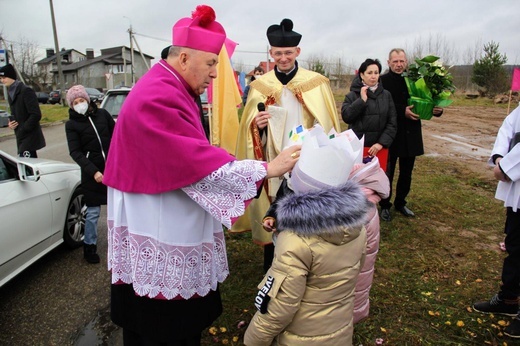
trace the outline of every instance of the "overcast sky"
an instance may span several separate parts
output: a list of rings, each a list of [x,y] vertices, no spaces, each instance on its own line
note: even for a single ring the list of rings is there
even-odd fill
[[[232,62],[251,68],[267,58],[267,41],[265,33],[268,26],[279,23],[285,17],[294,21],[294,30],[303,35],[300,45],[302,52],[299,59],[304,63],[314,57],[340,62],[355,68],[368,57],[381,59],[385,69],[388,52],[391,48],[400,47],[410,50],[417,46],[417,42],[427,43],[430,38],[437,42],[441,41],[451,49],[453,62],[463,63],[465,51],[475,51],[475,47],[493,41],[499,43],[501,53],[507,54],[508,64],[520,65],[520,0],[439,0],[435,1],[405,0],[398,1],[388,0],[357,1],[337,0],[310,1],[306,0],[257,1],[245,0],[209,0],[205,2],[189,0],[91,0],[87,1],[53,0],[60,48],[73,49],[83,52],[88,48],[93,48],[96,57],[100,54],[100,49],[130,44],[127,30],[131,24],[142,52],[158,58],[162,49],[171,42],[171,28],[179,18],[190,16],[196,5],[206,3],[215,9],[217,19],[225,28],[229,38],[239,43]],[[24,39],[36,43],[41,49],[41,58],[45,57],[45,48],[54,48],[54,44],[49,0],[0,0],[0,32],[9,45]]]

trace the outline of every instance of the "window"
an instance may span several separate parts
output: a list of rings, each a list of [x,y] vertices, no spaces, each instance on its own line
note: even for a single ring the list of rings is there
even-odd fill
[[[0,182],[7,180],[13,179],[15,178],[16,168],[8,163],[4,162],[4,161],[1,157],[0,160]]]
[[[120,64],[121,65],[112,65],[112,73],[115,74],[122,73],[126,72],[124,70],[124,65]]]

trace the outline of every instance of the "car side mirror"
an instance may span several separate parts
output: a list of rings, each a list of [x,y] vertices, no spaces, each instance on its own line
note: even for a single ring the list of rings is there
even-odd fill
[[[28,164],[19,162],[18,161],[17,166],[19,179],[22,181],[32,181],[34,182],[39,181],[40,177],[40,172],[34,167]]]

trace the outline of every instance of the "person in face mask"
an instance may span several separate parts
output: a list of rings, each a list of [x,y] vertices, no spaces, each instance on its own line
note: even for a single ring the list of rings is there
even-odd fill
[[[99,109],[95,103],[91,101],[84,87],[78,84],[69,89],[66,96],[69,107],[69,119],[65,125],[66,134],[70,156],[81,167],[81,183],[87,208],[85,224],[84,251],[84,257],[88,263],[100,263],[100,258],[97,252],[97,223],[99,218],[101,206],[107,204],[107,189],[103,182],[103,174],[115,123],[110,114],[105,109]]]

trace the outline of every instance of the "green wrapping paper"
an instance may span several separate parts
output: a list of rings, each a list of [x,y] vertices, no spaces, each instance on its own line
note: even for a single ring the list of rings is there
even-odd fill
[[[407,85],[410,97],[408,101],[408,105],[412,105],[414,106],[412,110],[414,113],[419,115],[420,119],[429,120],[432,116],[432,112],[435,104],[432,98],[432,95],[423,78],[421,78],[414,82],[407,77],[405,77],[406,85]]]
[[[454,101],[447,99],[451,93],[444,93],[440,95],[443,99],[433,99],[431,91],[427,86],[423,77],[414,82],[409,77],[405,77],[406,84],[409,92],[410,97],[408,101],[408,105],[412,105],[414,106],[412,110],[414,113],[419,115],[420,119],[429,120],[433,117],[433,107],[445,107],[451,104]]]
[[[423,99],[415,97],[411,97],[408,101],[408,105],[412,105],[414,106],[412,110],[414,113],[419,115],[420,119],[425,120],[430,120],[433,115],[433,109],[435,105],[432,101],[430,101]]]

